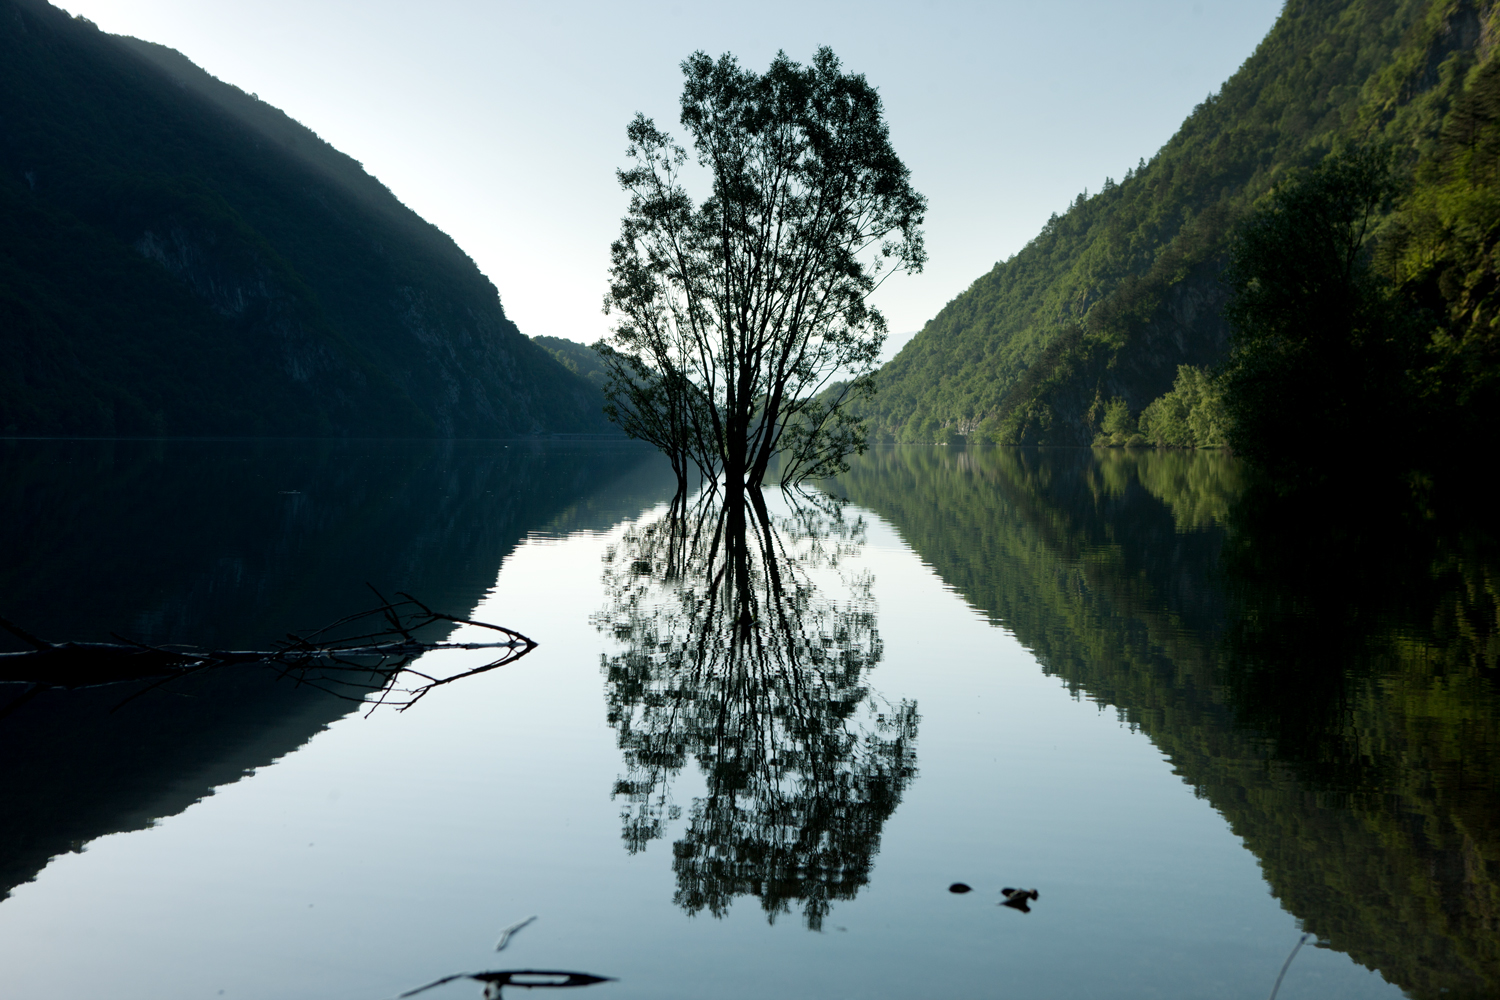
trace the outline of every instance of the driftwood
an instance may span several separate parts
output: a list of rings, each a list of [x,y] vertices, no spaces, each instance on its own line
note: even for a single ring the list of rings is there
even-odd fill
[[[611,977],[605,977],[584,973],[541,970],[506,970],[490,972],[453,974],[399,995],[397,1000],[403,1000],[438,986],[461,979],[468,979],[484,983],[486,987],[484,996],[492,1000],[501,996],[501,990],[507,985],[529,989],[536,988],[563,988],[587,986],[614,981]]]
[[[117,642],[47,642],[0,617],[0,627],[33,648],[25,651],[0,654],[0,682],[29,684],[27,692],[0,709],[0,719],[46,690],[77,689],[144,681],[155,681],[120,704],[178,679],[234,665],[261,665],[300,685],[307,685],[344,699],[404,711],[434,689],[514,662],[538,644],[512,629],[444,614],[401,592],[393,602],[376,593],[382,604],[306,634],[291,634],[269,650],[208,650],[190,646],[142,644],[116,635]],[[497,660],[446,677],[413,668],[411,663],[426,653],[445,650],[501,650]],[[416,632],[441,623],[476,626],[505,636],[494,642],[429,642],[417,638]]]

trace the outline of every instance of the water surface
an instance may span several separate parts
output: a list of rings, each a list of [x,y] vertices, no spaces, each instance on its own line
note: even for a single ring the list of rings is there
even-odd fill
[[[0,955],[8,996],[231,997],[389,997],[452,972],[551,967],[617,977],[579,995],[606,997],[1263,997],[1304,930],[1313,936],[1289,969],[1280,997],[1493,996],[1500,981],[1500,831],[1496,830],[1495,565],[1484,537],[1406,521],[1356,530],[1347,519],[1291,526],[1225,456],[904,448],[874,451],[820,493],[848,506],[772,496],[772,560],[756,562],[755,645],[744,659],[706,609],[715,591],[683,568],[702,555],[667,547],[671,471],[650,452],[615,443],[0,443],[0,614],[45,637],[249,647],[365,607],[369,584],[528,633],[542,645],[516,664],[436,693],[408,713],[375,712],[248,670],[165,687],[122,706],[116,689],[45,693],[1,718]],[[1040,890],[1030,914],[997,905],[1007,885]],[[459,980],[422,996],[479,996],[479,984]],[[537,916],[496,955],[500,928]]]

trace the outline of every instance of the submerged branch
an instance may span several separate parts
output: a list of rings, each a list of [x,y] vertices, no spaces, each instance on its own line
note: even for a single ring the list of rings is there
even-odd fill
[[[0,710],[2,718],[44,690],[71,690],[143,681],[154,681],[116,707],[170,682],[209,670],[240,665],[262,665],[293,681],[351,701],[406,710],[433,689],[512,663],[536,647],[537,642],[509,628],[439,613],[404,592],[391,601],[378,594],[382,604],[305,634],[291,633],[272,650],[211,650],[179,645],[151,645],[116,636],[117,642],[47,642],[0,617],[0,627],[33,648],[21,652],[0,653],[0,683],[29,684],[29,691]],[[413,661],[428,653],[455,650],[497,650],[498,657],[480,666],[445,676],[414,670]],[[504,638],[489,642],[423,641],[416,633],[442,623],[477,627],[500,633]]]

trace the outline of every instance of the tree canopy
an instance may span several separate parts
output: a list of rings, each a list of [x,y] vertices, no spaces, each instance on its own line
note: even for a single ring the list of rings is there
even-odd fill
[[[1416,327],[1406,305],[1393,295],[1394,288],[1370,267],[1369,238],[1384,202],[1394,193],[1386,153],[1375,148],[1344,150],[1281,186],[1238,227],[1225,277],[1232,294],[1225,313],[1234,329],[1233,347],[1222,377],[1231,445],[1257,463],[1295,479],[1327,463],[1326,444],[1355,442],[1376,410],[1391,416],[1407,410],[1412,393],[1407,372],[1421,361]]]
[[[685,150],[643,114],[628,126],[630,166],[617,174],[631,201],[613,246],[606,312],[617,318],[612,337],[598,346],[609,367],[609,414],[630,434],[653,442],[673,456],[681,477],[690,462],[708,476],[722,475],[732,495],[763,481],[776,455],[783,484],[837,471],[846,455],[863,447],[865,433],[845,404],[868,393],[887,323],[868,297],[890,273],[919,271],[926,259],[920,227],[926,206],[890,143],[878,93],[861,75],[845,73],[833,52],[825,46],[806,67],[779,53],[763,75],[743,68],[727,53],[715,61],[700,51],[685,61],[680,121],[712,186],[698,205],[685,186],[694,173]]]

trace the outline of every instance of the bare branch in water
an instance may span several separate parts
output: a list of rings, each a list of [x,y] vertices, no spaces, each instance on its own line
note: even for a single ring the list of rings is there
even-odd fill
[[[499,997],[501,988],[508,985],[529,989],[536,988],[565,988],[586,986],[615,981],[611,978],[576,972],[541,970],[505,970],[491,972],[463,973],[446,976],[428,984],[398,995],[397,1000],[403,1000],[446,983],[465,978],[486,984],[486,997]]]
[[[34,648],[27,651],[0,654],[0,683],[25,683],[29,690],[0,710],[1,719],[45,690],[70,690],[141,681],[152,682],[117,705],[116,709],[171,682],[209,670],[236,665],[259,665],[274,670],[278,676],[349,701],[406,710],[434,689],[510,664],[536,647],[537,642],[509,628],[437,612],[407,593],[398,593],[392,601],[375,591],[381,604],[304,634],[290,633],[272,650],[207,650],[181,645],[149,645],[119,636],[111,643],[45,641],[0,618],[0,626]],[[414,669],[411,665],[424,654],[452,650],[496,650],[499,656],[483,665],[445,676]],[[425,628],[445,624],[471,626],[500,633],[503,638],[488,642],[427,642],[417,637]]]

